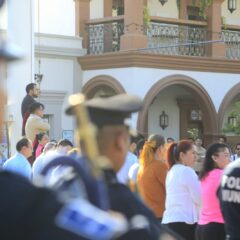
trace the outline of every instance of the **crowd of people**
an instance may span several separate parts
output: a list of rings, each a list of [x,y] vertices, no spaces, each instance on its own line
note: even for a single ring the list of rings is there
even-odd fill
[[[132,138],[131,147],[135,143],[136,149],[130,147],[124,166],[120,169],[121,175],[124,170],[128,176],[128,180],[122,183],[128,184],[132,191],[136,193],[153,212],[159,223],[171,229],[187,240],[195,240],[226,239],[224,219],[220,208],[219,197],[217,194],[225,167],[231,162],[240,158],[240,143],[236,143],[235,152],[233,153],[222,137],[206,149],[202,145],[202,138],[182,140],[177,142],[172,138],[167,138],[166,143],[163,136],[156,134],[152,134],[146,141],[142,139],[138,140]],[[138,156],[139,161],[130,156],[134,153]]]
[[[240,156],[240,143],[236,145],[235,153],[231,155],[231,151],[228,145],[219,141],[211,145],[206,149],[202,147],[202,141],[199,137],[193,141],[189,139],[176,142],[173,138],[166,139],[162,136],[158,134],[153,134],[146,140],[141,136],[135,137],[131,137],[130,143],[123,161],[123,155],[119,152],[110,151],[115,130],[110,128],[103,132],[99,139],[104,140],[104,144],[100,143],[100,151],[107,155],[110,159],[114,159],[113,166],[115,178],[111,178],[110,183],[117,181],[120,185],[125,186],[130,189],[137,196],[134,200],[136,205],[143,211],[142,214],[147,216],[153,224],[149,238],[150,240],[158,235],[157,226],[164,226],[164,228],[178,234],[177,239],[195,240],[226,239],[226,231],[224,219],[217,194],[222,177],[224,168],[232,161],[237,161]],[[36,133],[35,138],[33,134],[29,137],[24,136],[17,142],[16,149],[17,153],[3,164],[3,169],[23,176],[36,184],[44,167],[57,157],[71,155],[73,152],[79,155],[79,151],[74,149],[73,143],[66,139],[62,139],[57,142],[49,139],[47,132],[41,132],[43,128],[39,128],[39,130],[29,131]],[[37,114],[41,119],[43,109],[42,104],[35,102],[31,105],[30,109],[38,109],[34,111],[30,110],[35,115],[30,114],[26,122],[26,130],[29,122]],[[132,218],[135,212],[129,209],[127,202],[122,201],[115,205],[113,210],[123,212],[127,209],[128,218]],[[121,162],[118,162],[119,156],[122,156]],[[49,182],[53,177],[57,176],[49,176]],[[115,191],[112,184],[110,190]],[[148,206],[143,209],[144,205]]]
[[[113,151],[109,151],[116,130],[111,128],[102,134],[100,146],[100,150],[111,159],[115,160],[113,166],[115,176],[110,182],[114,180],[130,189],[136,196],[135,203],[152,224],[149,239],[154,238],[159,234],[158,227],[162,226],[173,234],[177,232],[176,239],[196,240],[225,239],[226,233],[223,215],[221,211],[217,192],[221,181],[224,168],[232,161],[234,161],[240,157],[240,143],[236,144],[235,152],[231,155],[231,150],[223,138],[206,149],[202,145],[202,139],[198,137],[194,139],[190,138],[185,140],[176,141],[171,137],[166,139],[158,134],[153,134],[146,139],[142,136],[132,136],[125,156]],[[74,152],[74,159],[80,153],[68,139],[62,139],[58,141],[50,140],[48,133],[51,125],[43,120],[44,110],[44,105],[34,100],[38,95],[39,91],[36,84],[32,83],[26,86],[27,94],[22,103],[23,127],[23,137],[17,142],[16,149],[17,153],[3,164],[3,170],[19,174],[38,185],[42,170],[53,160],[61,156],[70,156]],[[129,220],[134,216],[135,212],[131,212],[126,203],[122,202],[115,205],[113,210],[120,212],[125,212]],[[52,175],[48,175],[49,182],[60,175],[62,171],[51,171]],[[98,115],[94,111],[91,120],[98,122],[102,115]],[[105,125],[104,120],[111,126],[111,120],[103,119],[100,126]],[[126,159],[118,163],[119,155]],[[123,118],[120,114],[117,120],[121,122]],[[127,213],[122,209],[128,209]],[[105,137],[104,144],[102,142]]]
[[[131,239],[146,240],[205,240],[212,239],[240,240],[240,234],[240,144],[236,144],[236,152],[232,155],[229,147],[223,138],[204,149],[200,138],[176,141],[170,137],[166,140],[163,136],[156,134],[140,139],[132,137],[129,142],[129,128],[125,121],[132,113],[140,111],[143,105],[142,100],[135,96],[123,94],[107,98],[97,98],[82,102],[79,97],[74,96],[67,111],[68,114],[74,115],[77,119],[79,134],[79,149],[74,149],[73,143],[66,139],[57,141],[48,139],[50,126],[43,118],[44,105],[36,101],[39,91],[36,84],[31,83],[26,88],[27,94],[22,103],[23,131],[23,137],[16,143],[16,154],[4,162],[0,175],[0,189],[1,193],[0,204],[0,239],[11,240],[23,239],[28,240],[50,240],[54,239],[65,240],[108,240],[112,239],[125,240]],[[19,58],[13,50],[0,39],[0,69],[4,71],[6,63]],[[43,179],[51,182],[54,178],[57,188],[43,186],[39,186]],[[5,94],[0,83],[0,110],[5,103]],[[0,81],[3,82],[3,77],[7,74],[0,74]],[[0,122],[4,114],[0,111]],[[48,175],[42,175],[49,169]],[[0,8],[4,1],[0,0]]]

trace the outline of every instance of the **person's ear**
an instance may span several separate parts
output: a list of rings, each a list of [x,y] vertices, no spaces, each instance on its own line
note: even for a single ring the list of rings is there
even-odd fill
[[[217,159],[216,156],[212,155],[211,157],[215,163],[216,161],[217,163]]]
[[[117,133],[114,141],[114,145],[115,147],[118,151],[122,151],[124,149],[124,145],[126,145],[124,139],[123,133],[119,132],[118,135]]]

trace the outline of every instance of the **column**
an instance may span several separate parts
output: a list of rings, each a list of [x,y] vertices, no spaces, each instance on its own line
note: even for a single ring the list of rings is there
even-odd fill
[[[81,36],[83,39],[83,48],[88,48],[88,36],[86,28],[86,20],[87,22],[90,18],[90,0],[75,0],[75,9],[76,33],[77,36]]]
[[[142,48],[147,48],[147,36],[144,35],[143,28],[143,16],[144,0],[124,0],[124,17],[125,33],[121,37],[120,49],[122,50],[126,50]]]
[[[104,26],[105,29],[104,34],[104,52],[111,52],[113,47],[112,45],[113,41],[113,33],[112,28],[113,30],[113,24],[115,24],[111,22],[109,23],[105,23]],[[103,1],[104,7],[103,5],[104,13],[104,17],[112,17],[112,14],[113,0],[105,0]]]
[[[188,19],[188,15],[187,10],[188,1],[186,0],[181,0],[180,5],[179,14],[179,18],[182,19]]]
[[[208,39],[211,40],[221,40],[220,34],[222,29],[221,10],[221,5],[223,2],[223,0],[213,0],[213,2],[211,6],[209,8],[207,12],[208,22],[208,32],[209,36]],[[212,57],[225,58],[226,54],[225,45],[224,43],[213,43],[208,45],[208,56]]]
[[[112,12],[113,0],[104,0],[104,17],[112,17]]]
[[[6,120],[10,120],[11,117],[13,121],[11,125],[9,130],[11,143],[11,153],[13,154],[16,150],[15,146],[17,142],[21,136],[22,120],[21,111],[21,104],[22,100],[26,94],[25,90],[25,86],[30,83],[34,81],[34,16],[33,0],[12,0],[8,2],[8,35],[9,39],[17,45],[23,50],[24,54],[24,59],[15,63],[15,62],[8,65],[8,78],[7,82],[8,86],[8,104],[6,114]]]

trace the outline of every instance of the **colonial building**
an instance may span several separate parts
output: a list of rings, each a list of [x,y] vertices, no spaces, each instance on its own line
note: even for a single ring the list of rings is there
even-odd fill
[[[1,28],[11,41],[18,45],[22,49],[24,57],[21,61],[8,65],[8,98],[6,110],[6,120],[9,139],[9,155],[14,154],[16,142],[21,136],[21,127],[22,123],[21,108],[21,102],[26,93],[24,88],[28,83],[37,82],[40,86],[41,93],[38,101],[42,102],[45,106],[45,118],[50,122],[51,128],[49,133],[51,139],[59,140],[60,138],[68,136],[70,139],[73,135],[73,119],[65,115],[64,111],[67,105],[67,101],[69,94],[81,91],[81,70],[77,58],[86,54],[86,50],[82,48],[82,38],[75,35],[75,2],[70,0],[12,0],[7,2],[4,10],[0,15]]]
[[[144,100],[144,106],[142,111],[132,117],[132,124],[138,131],[146,136],[152,133],[160,133],[167,137],[172,137],[176,140],[197,135],[203,138],[206,145],[223,134],[221,130],[229,120],[229,114],[234,107],[234,103],[240,99],[240,0],[229,0],[233,4],[229,11],[228,0],[214,0],[210,8],[202,9],[203,17],[198,7],[193,5],[191,0],[59,0],[10,0],[7,5],[3,14],[0,13],[0,26],[12,41],[19,45],[23,49],[25,58],[17,64],[10,65],[8,69],[8,104],[6,114],[6,120],[11,141],[11,152],[14,152],[16,142],[21,135],[21,119],[20,106],[25,93],[25,85],[35,81],[40,84],[41,92],[39,101],[43,102],[46,107],[46,116],[52,127],[49,134],[51,138],[60,139],[65,133],[72,135],[74,127],[72,118],[65,116],[64,112],[69,94],[81,91],[89,98],[102,95],[107,96],[125,92],[138,95]],[[236,142],[238,138],[228,135],[228,142]],[[234,2],[238,6],[234,12]]]
[[[198,135],[204,139],[205,145],[216,139],[222,134],[221,130],[228,120],[230,110],[234,107],[234,102],[240,99],[240,10],[231,9],[232,13],[228,10],[227,1],[219,0],[213,0],[213,4],[208,8],[202,10],[205,16],[201,14],[198,7],[192,5],[192,1],[184,0],[179,1],[171,0],[162,1],[158,0],[76,0],[76,33],[83,37],[83,46],[87,51],[87,55],[78,58],[82,71],[83,78],[82,91],[90,98],[101,95],[111,95],[125,92],[137,95],[144,99],[144,106],[142,111],[131,120],[141,134],[161,133],[166,137],[172,137],[176,140]],[[230,137],[228,141],[236,141],[235,137]],[[240,1],[236,0],[237,6],[240,6]]]

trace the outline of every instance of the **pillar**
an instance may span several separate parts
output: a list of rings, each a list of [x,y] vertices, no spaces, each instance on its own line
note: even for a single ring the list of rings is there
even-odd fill
[[[81,36],[83,39],[83,48],[88,48],[88,37],[86,29],[86,23],[90,18],[90,0],[75,0],[75,10],[76,34],[77,36]]]
[[[212,5],[208,8],[207,12],[208,28],[208,35],[209,33],[208,39],[211,40],[221,40],[220,34],[222,29],[221,9],[221,5],[223,2],[223,0],[213,0],[213,1]],[[218,58],[225,58],[226,54],[225,45],[224,43],[213,43],[208,45],[208,56]]]
[[[181,0],[180,5],[179,14],[179,18],[182,19],[188,19],[187,7],[188,5],[188,0]]]
[[[34,8],[32,0],[12,0],[8,2],[7,10],[8,8],[8,35],[9,39],[21,48],[24,53],[24,58],[20,61],[8,64],[8,79],[7,83],[8,87],[8,104],[6,114],[6,120],[13,120],[9,129],[10,137],[10,149],[12,155],[16,150],[16,143],[21,136],[22,121],[21,110],[21,104],[22,100],[26,94],[25,90],[25,86],[30,83],[34,81],[34,17]]]
[[[112,12],[113,0],[104,0],[104,17],[112,17]]]
[[[105,23],[104,25],[105,29],[104,34],[104,52],[111,52],[113,47],[112,45],[113,41],[113,30],[112,32],[113,23],[109,22],[111,23]],[[112,17],[112,14],[113,0],[105,0],[103,1],[104,7],[103,5],[104,13],[104,17]]]
[[[125,33],[121,37],[120,49],[122,50],[126,50],[142,48],[147,48],[147,36],[144,35],[143,22],[143,18],[144,0],[124,0],[124,13],[125,11],[124,17]]]

